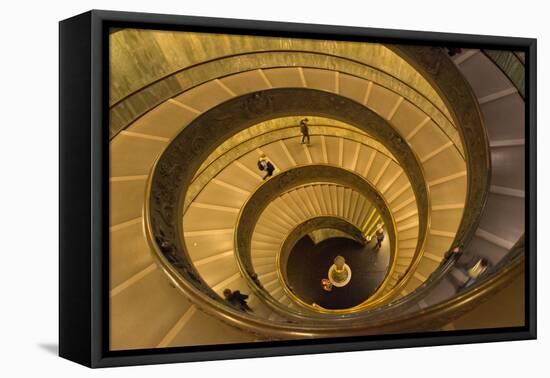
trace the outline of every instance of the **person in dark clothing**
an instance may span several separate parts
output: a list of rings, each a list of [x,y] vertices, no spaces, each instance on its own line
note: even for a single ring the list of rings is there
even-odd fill
[[[384,232],[383,228],[381,224],[378,224],[378,228],[376,232],[376,241],[375,249],[378,250],[381,248],[381,245],[384,239]]]
[[[246,301],[249,296],[244,294],[241,294],[239,290],[233,291],[229,289],[225,289],[223,293],[225,300],[234,307],[244,312],[251,312],[253,311],[248,305]]]
[[[260,287],[262,286],[257,274],[255,273],[250,273],[250,277],[253,282],[258,286]]]
[[[321,280],[321,284],[323,289],[324,290],[328,292],[332,291],[333,285],[328,278],[324,278]]]
[[[463,249],[462,245],[458,245],[448,251],[444,254],[444,261],[448,260],[450,257],[455,256],[459,256],[463,253]]]
[[[450,57],[452,57],[461,53],[462,53],[462,48],[447,48],[447,52]]]
[[[305,118],[300,121],[300,131],[302,135],[301,144],[304,144],[307,139],[307,145],[311,144],[310,143],[310,140],[309,129],[307,124],[309,120],[307,119],[309,118]]]
[[[266,173],[262,180],[264,180],[272,176],[275,169],[275,168],[272,163],[268,160],[265,154],[262,154],[259,159],[257,165],[258,163],[258,169],[261,171],[265,171]]]

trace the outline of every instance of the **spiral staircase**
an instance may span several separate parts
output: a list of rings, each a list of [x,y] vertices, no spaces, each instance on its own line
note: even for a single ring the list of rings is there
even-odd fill
[[[121,29],[111,33],[112,54],[110,220],[110,345],[112,350],[235,343],[304,338],[363,335],[461,328],[462,320],[522,279],[525,188],[525,115],[522,56],[507,52],[466,50],[449,58],[445,49],[291,39],[145,31]],[[286,262],[298,237],[331,224],[352,237],[373,236],[379,223],[384,227],[385,274],[375,292],[355,307],[333,310],[303,301],[288,285]],[[227,288],[248,294],[251,312],[241,312],[222,299]],[[489,262],[489,272],[465,289],[466,269],[482,257]],[[276,166],[273,176],[264,180],[256,161],[263,154]],[[298,121],[309,118],[311,144],[302,144]],[[178,45],[192,46],[195,55],[187,56]],[[464,246],[461,254],[447,253],[456,245]]]

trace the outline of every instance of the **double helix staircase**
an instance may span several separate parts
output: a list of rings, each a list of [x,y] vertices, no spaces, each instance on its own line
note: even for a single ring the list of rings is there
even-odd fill
[[[471,87],[482,114],[489,142],[491,166],[487,200],[472,236],[461,255],[447,258],[467,209],[468,175],[465,151],[451,116],[443,104],[427,101],[427,90],[411,95],[399,86],[389,88],[358,74],[310,65],[283,67],[258,67],[213,78],[191,87],[161,102],[113,136],[110,145],[111,160],[110,279],[111,349],[143,348],[252,342],[272,339],[274,335],[248,329],[246,322],[301,329],[316,325],[339,328],[346,320],[356,325],[377,324],[434,307],[461,294],[461,285],[467,278],[465,269],[480,258],[486,258],[495,274],[517,258],[518,244],[524,232],[525,175],[524,100],[521,92],[487,52],[476,50],[466,50],[451,59]],[[156,253],[147,227],[148,217],[145,204],[156,163],[169,144],[197,118],[226,101],[243,95],[278,88],[303,88],[334,93],[360,103],[380,116],[399,133],[420,164],[429,196],[423,203],[415,195],[411,178],[386,146],[360,128],[337,119],[311,114],[276,117],[255,124],[225,140],[203,160],[184,196],[181,217],[181,236],[187,250],[187,259],[207,286],[223,301],[223,291],[228,288],[250,294],[248,303],[252,310],[238,326],[180,291],[178,282],[166,272]],[[395,236],[385,283],[374,296],[355,312],[343,315],[319,313],[296,301],[286,288],[278,258],[285,240],[296,227],[311,219],[328,216],[345,220],[367,235],[372,235],[379,223],[391,228]],[[358,178],[378,194],[390,216],[385,222],[371,199],[356,188],[335,179],[296,185],[277,193],[260,211],[250,236],[250,266],[243,264],[236,237],[243,210],[255,195],[269,181],[310,166],[327,167]],[[256,166],[260,155],[266,155],[275,167],[274,175],[266,180]],[[302,144],[298,123],[305,116],[310,120],[311,145]],[[250,281],[249,267],[257,274],[257,285]],[[427,218],[420,217],[420,207],[426,207]],[[314,332],[298,331],[297,335],[314,336]]]

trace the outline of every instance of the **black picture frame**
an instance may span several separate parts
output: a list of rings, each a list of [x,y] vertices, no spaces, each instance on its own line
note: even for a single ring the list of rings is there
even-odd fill
[[[441,33],[305,24],[93,10],[60,22],[59,45],[60,186],[59,267],[59,356],[90,367],[102,367],[255,357],[395,348],[532,339],[536,338],[536,62],[536,39]],[[187,30],[258,35],[266,35],[424,45],[437,45],[516,50],[525,52],[526,80],[526,194],[526,326],[515,328],[355,337],[347,339],[281,341],[252,344],[118,351],[108,351],[108,272],[109,178],[108,127],[108,44],[109,28],[123,28],[127,27],[166,30]]]

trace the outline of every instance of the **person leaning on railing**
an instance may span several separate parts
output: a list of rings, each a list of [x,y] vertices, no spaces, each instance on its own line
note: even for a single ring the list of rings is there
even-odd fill
[[[262,287],[262,285],[259,279],[257,274],[254,271],[253,273],[249,273],[249,276],[250,278],[257,286]]]
[[[462,255],[463,251],[463,247],[462,245],[458,245],[448,251],[444,254],[444,258],[443,262],[447,261],[451,256],[455,256],[459,257]]]

